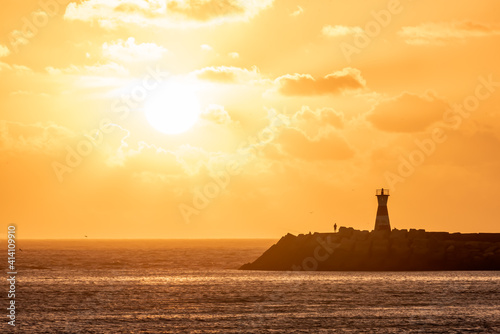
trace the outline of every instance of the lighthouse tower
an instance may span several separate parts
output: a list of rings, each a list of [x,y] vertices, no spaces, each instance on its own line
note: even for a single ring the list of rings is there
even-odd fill
[[[387,205],[389,194],[389,190],[381,188],[376,190],[376,195],[378,202],[378,206],[375,225],[374,231],[378,231],[385,230],[389,231],[391,230],[388,212]]]

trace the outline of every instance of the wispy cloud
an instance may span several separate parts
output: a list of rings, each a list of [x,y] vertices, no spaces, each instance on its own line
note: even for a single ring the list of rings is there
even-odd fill
[[[203,45],[200,45],[201,50],[206,51],[213,51],[213,49],[210,45],[206,44],[201,44]]]
[[[336,25],[334,26],[328,25],[323,27],[322,32],[325,36],[332,37],[336,37],[352,35],[363,34],[364,30],[360,27],[356,26],[348,26]]]
[[[347,90],[359,89],[364,87],[366,83],[358,69],[352,68],[344,68],[343,70],[331,73],[321,78],[315,78],[309,74],[288,74],[280,77],[275,80],[279,92],[284,95],[293,95],[306,96],[332,94],[337,94]]]
[[[464,21],[460,22],[456,22],[424,23],[417,26],[410,26],[404,27],[397,33],[404,38],[407,44],[418,45],[426,45],[430,44],[439,45],[443,45],[452,42],[463,41],[470,38],[475,38],[500,35],[500,25],[496,24],[488,24],[469,21]]]
[[[164,47],[156,45],[155,43],[146,43],[136,44],[135,39],[131,37],[126,40],[120,40],[122,39],[108,43],[104,43],[102,47],[103,55],[112,60],[126,62],[134,62],[158,60],[168,51]]]
[[[368,121],[372,123],[377,129],[388,132],[394,132],[407,133],[423,131],[435,122],[441,120],[448,106],[445,102],[437,98],[421,96],[407,92],[405,92],[393,98],[384,100],[377,104],[367,116]]]
[[[301,6],[297,6],[297,9],[290,14],[290,16],[295,17],[299,16],[300,15],[304,12],[304,10]]]
[[[67,6],[64,18],[68,20],[77,20],[97,23],[103,27],[113,29],[121,25],[132,24],[144,26],[158,26],[162,27],[183,26],[195,26],[232,21],[245,21],[256,15],[261,11],[271,6],[274,0],[256,0],[252,1],[238,0],[207,0],[203,1],[193,0],[153,0],[149,1],[141,0],[87,0],[79,3],[71,3]]]
[[[248,82],[248,81],[257,80],[260,78],[260,74],[257,68],[255,66],[250,70],[245,68],[222,66],[217,67],[208,67],[195,71],[194,73],[198,79],[216,82],[225,83]]]
[[[231,118],[228,113],[223,106],[218,105],[214,104],[210,104],[208,107],[200,116],[202,119],[221,125],[227,125],[231,123],[232,122]]]
[[[10,51],[8,47],[1,44],[0,45],[0,57],[5,57],[9,55],[10,53]]]
[[[125,75],[130,72],[122,66],[118,64],[113,62],[103,64],[87,65],[82,66],[78,65],[71,65],[67,67],[63,68],[46,67],[45,70],[51,75],[69,74],[72,75],[84,75],[107,76]]]

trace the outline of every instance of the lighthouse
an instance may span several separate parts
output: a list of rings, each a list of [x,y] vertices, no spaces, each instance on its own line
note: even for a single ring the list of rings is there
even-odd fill
[[[378,202],[378,207],[376,217],[375,226],[374,231],[380,231],[385,230],[389,231],[391,230],[388,212],[387,205],[389,194],[389,190],[381,188],[376,190],[376,195]]]

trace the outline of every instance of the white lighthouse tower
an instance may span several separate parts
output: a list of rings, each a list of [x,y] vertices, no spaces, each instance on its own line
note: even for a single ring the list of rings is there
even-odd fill
[[[387,205],[389,194],[389,190],[381,188],[376,190],[376,195],[378,202],[378,207],[376,217],[375,227],[374,230],[379,231],[385,230],[389,231],[391,230],[388,212]]]

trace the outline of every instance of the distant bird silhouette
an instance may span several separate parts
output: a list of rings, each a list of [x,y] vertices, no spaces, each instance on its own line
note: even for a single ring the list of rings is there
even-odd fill
[[[87,238],[87,235],[83,236],[86,238]]]
[[[20,251],[24,251],[20,248],[19,249]]]
[[[308,213],[312,214],[314,212],[312,211]]]

